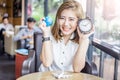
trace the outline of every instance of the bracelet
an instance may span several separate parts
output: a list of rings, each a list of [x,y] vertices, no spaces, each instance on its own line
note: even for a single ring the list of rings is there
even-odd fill
[[[43,37],[43,38],[42,42],[47,41],[51,40],[50,39],[50,37]]]

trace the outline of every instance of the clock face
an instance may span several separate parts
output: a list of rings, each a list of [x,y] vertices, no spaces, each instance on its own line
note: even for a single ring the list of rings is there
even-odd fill
[[[78,25],[79,27],[81,32],[84,33],[89,33],[90,32],[92,28],[92,24],[90,20],[88,19],[83,19],[79,21],[78,20]]]

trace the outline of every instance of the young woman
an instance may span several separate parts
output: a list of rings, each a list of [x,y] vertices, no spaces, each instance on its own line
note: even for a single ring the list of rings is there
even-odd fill
[[[82,8],[80,3],[79,5],[79,2],[73,0],[69,0],[65,2],[59,7],[59,8],[57,12],[56,19],[51,31],[50,27],[46,27],[46,25],[44,21],[40,26],[43,32],[43,42],[42,51],[40,57],[42,64],[40,66],[39,70],[42,71],[58,71],[62,70],[66,71],[79,72],[84,68],[85,62],[86,53],[88,48],[89,42],[89,38],[88,40],[89,34],[85,35],[81,33],[77,24],[77,23],[79,19],[83,19],[84,17],[83,9]]]

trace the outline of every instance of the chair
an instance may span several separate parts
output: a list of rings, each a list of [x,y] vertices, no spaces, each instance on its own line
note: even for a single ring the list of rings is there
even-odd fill
[[[23,66],[22,66],[22,72],[21,75],[25,75],[25,74],[28,74],[33,72],[38,72],[39,66],[40,66],[41,62],[40,62],[40,56],[39,56],[40,55],[40,52],[42,47],[40,47],[40,46],[42,46],[42,33],[37,33],[38,32],[34,33],[34,50],[29,50],[29,56],[28,56],[28,59],[25,60],[23,63]],[[38,47],[39,46],[39,47]],[[35,64],[34,63],[35,63]],[[32,67],[31,67],[32,66]]]
[[[3,31],[5,31],[5,29],[1,29],[0,32],[0,55],[3,55],[4,53],[4,38]]]
[[[15,50],[19,48],[23,48],[24,43],[23,45],[21,41],[15,42],[13,40],[14,37],[18,32],[21,28],[21,26],[15,26],[15,28],[14,32],[8,31],[6,32],[6,36],[4,36],[4,42],[5,52],[9,55],[11,55],[8,57],[13,56],[15,55]],[[22,28],[23,28],[23,27],[22,26]]]
[[[96,64],[94,62],[86,61],[85,63],[85,67],[80,71],[83,73],[91,74],[97,76],[98,76],[98,73]]]
[[[26,59],[23,63],[22,67],[22,71],[21,75],[29,74],[30,73],[34,72],[38,72],[39,67],[41,62],[40,61],[40,54],[42,43],[42,33],[35,33],[34,36],[34,51],[32,51],[31,53],[31,50],[29,55],[31,55],[27,58],[29,59]],[[89,60],[86,60],[84,69],[80,72],[96,75],[97,77],[98,74],[96,65],[92,62],[89,62]],[[34,55],[33,53],[34,52]]]
[[[4,38],[4,42],[5,52],[11,56],[15,55],[16,44],[13,40],[14,36],[14,32],[10,33],[7,33],[6,37],[5,35]]]

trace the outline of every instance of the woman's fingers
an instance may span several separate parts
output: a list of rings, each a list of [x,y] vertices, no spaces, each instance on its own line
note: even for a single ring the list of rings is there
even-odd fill
[[[44,21],[40,21],[39,23],[39,27],[44,31],[44,30],[46,27],[46,23]]]
[[[80,38],[87,38],[94,33],[95,29],[94,26],[92,29],[90,33],[86,34],[80,32],[79,27],[77,27],[77,31]]]
[[[47,27],[45,21],[41,19],[39,23],[39,29],[40,27],[43,32],[43,36],[49,36],[51,32],[51,31],[50,27]]]

